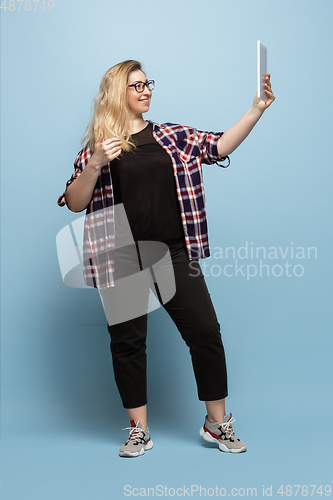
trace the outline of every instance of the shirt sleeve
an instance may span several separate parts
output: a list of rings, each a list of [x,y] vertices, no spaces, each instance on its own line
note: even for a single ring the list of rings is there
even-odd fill
[[[207,164],[211,164],[216,163],[220,166],[224,168],[228,167],[230,164],[230,160],[229,156],[220,157],[218,154],[217,144],[220,137],[222,136],[223,132],[216,133],[212,132],[203,132],[197,130],[197,134],[201,153],[202,162]],[[224,162],[227,161],[226,166],[220,162]]]
[[[88,145],[78,153],[74,162],[74,172],[69,180],[67,181],[66,186],[64,191],[58,199],[57,204],[61,207],[66,206],[66,201],[65,194],[68,187],[70,185],[75,181],[82,172],[84,168],[87,164],[92,155],[89,145]]]

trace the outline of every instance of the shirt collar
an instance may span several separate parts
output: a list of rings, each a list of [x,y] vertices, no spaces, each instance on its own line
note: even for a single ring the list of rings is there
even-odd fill
[[[150,120],[147,121],[152,124],[153,128],[153,130],[156,128],[165,129],[166,127],[155,122]]]

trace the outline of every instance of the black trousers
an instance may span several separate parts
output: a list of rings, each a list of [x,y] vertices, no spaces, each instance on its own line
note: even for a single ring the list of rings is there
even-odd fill
[[[197,386],[199,400],[206,401],[218,400],[226,397],[228,393],[227,384],[227,374],[225,356],[218,320],[198,261],[189,262],[184,238],[167,242],[172,260],[176,286],[176,292],[172,299],[163,305],[177,327],[182,337],[189,348]],[[110,346],[112,355],[114,373],[116,382],[124,407],[128,409],[145,405],[147,401],[146,356],[147,314],[113,325],[107,325],[111,338]]]

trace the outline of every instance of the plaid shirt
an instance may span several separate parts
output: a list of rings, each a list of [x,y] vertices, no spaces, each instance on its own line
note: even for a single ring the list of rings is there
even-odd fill
[[[230,162],[228,155],[223,158],[219,157],[216,144],[223,133],[204,132],[185,126],[168,123],[162,125],[152,122],[153,128],[153,135],[155,139],[167,152],[171,159],[175,176],[176,186],[188,255],[190,260],[209,257],[210,253],[209,248],[202,169],[201,163],[211,164],[216,163],[223,167],[229,166]],[[108,163],[102,168],[86,213],[83,245],[84,269],[84,278],[87,285],[97,288],[106,288],[114,285],[112,256],[115,244],[113,210],[114,200],[111,173]],[[79,176],[93,154],[87,144],[78,154],[74,163],[75,170],[71,178],[67,181],[66,188]],[[64,206],[66,202],[65,191],[58,199],[58,206]],[[217,162],[227,160],[227,165],[222,165]]]

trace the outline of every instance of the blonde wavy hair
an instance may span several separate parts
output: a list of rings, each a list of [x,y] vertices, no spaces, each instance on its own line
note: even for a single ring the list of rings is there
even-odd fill
[[[133,60],[126,60],[108,69],[102,78],[99,91],[94,100],[94,106],[93,115],[89,122],[85,133],[82,139],[82,145],[89,143],[89,147],[93,151],[102,131],[104,140],[115,137],[122,139],[122,147],[124,151],[129,151],[135,146],[126,135],[130,119],[127,101],[127,88],[129,75],[132,71],[143,70],[140,62]]]

